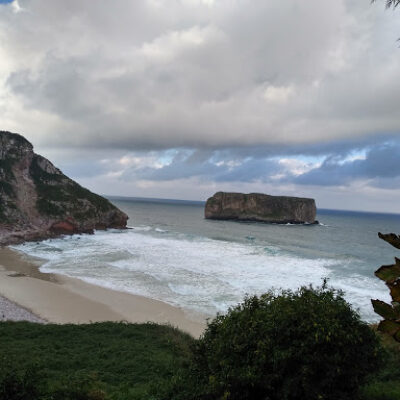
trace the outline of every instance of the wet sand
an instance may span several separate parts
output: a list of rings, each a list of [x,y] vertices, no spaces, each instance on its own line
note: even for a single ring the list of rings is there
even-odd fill
[[[41,260],[30,258],[6,247],[0,247],[0,294],[20,306],[30,311],[37,316],[52,323],[83,323],[107,321],[125,321],[135,323],[151,322],[175,326],[197,337],[202,333],[205,327],[205,319],[198,316],[190,316],[181,309],[159,301],[136,295],[116,291],[89,284],[77,279],[55,274],[46,274],[39,271]]]

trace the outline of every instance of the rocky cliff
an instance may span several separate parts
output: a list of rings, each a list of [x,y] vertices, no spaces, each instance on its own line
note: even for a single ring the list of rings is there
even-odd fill
[[[207,200],[205,208],[205,218],[210,219],[256,221],[272,223],[315,223],[316,213],[316,207],[314,199],[280,196],[272,196],[264,194],[255,193],[247,194],[218,192]]]
[[[64,234],[91,232],[95,229],[120,228],[125,228],[128,217],[107,200],[89,191],[67,177],[49,161],[43,157],[34,153],[32,144],[20,135],[0,130],[0,244],[16,243],[28,240],[37,240]]]

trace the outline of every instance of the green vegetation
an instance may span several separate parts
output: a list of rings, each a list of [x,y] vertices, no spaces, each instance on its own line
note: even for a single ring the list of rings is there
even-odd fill
[[[168,385],[174,372],[189,358],[189,349],[193,339],[188,335],[170,327],[153,324],[100,323],[85,325],[41,325],[24,322],[16,323],[4,322],[0,324],[0,399],[74,399],[150,399],[157,389]],[[28,391],[37,395],[28,397],[12,397],[15,386],[22,392]]]
[[[39,163],[42,158],[35,154],[30,167],[30,174],[35,184],[38,195],[37,207],[42,214],[54,216],[60,216],[65,215],[67,210],[77,220],[96,217],[98,211],[104,212],[115,208],[109,201],[100,196],[93,193],[71,180],[61,173],[50,173],[42,169]]]
[[[378,330],[393,336],[396,341],[400,342],[400,284],[399,286],[400,278],[400,259],[396,258],[395,260],[395,264],[391,265],[382,266],[374,273],[377,277],[385,282],[389,289],[392,300],[391,304],[388,304],[378,299],[372,300],[372,304],[376,313],[385,319],[379,323]],[[390,234],[385,234],[379,233],[378,236],[396,248],[400,250],[400,237],[392,233]]]
[[[10,181],[14,180],[14,176],[12,170],[13,165],[16,161],[16,159],[9,157],[5,159],[0,159],[0,176],[3,180]]]
[[[147,400],[347,400],[398,400],[400,396],[400,344],[391,337],[362,322],[357,314],[343,298],[342,293],[326,287],[325,283],[322,288],[304,287],[295,292],[285,291],[278,295],[271,293],[246,298],[243,303],[210,321],[203,336],[198,341],[175,328],[153,324],[101,323],[78,325],[43,325],[24,322],[0,322],[0,400]]]
[[[307,399],[336,400],[354,399],[367,376],[377,369],[381,360],[379,340],[370,327],[361,321],[357,313],[353,311],[340,292],[324,288],[316,289],[304,287],[295,292],[286,291],[279,295],[268,293],[260,297],[255,296],[246,298],[244,302],[231,310],[225,315],[218,316],[209,324],[203,337],[196,343],[190,372],[183,375],[171,395],[170,399],[219,399],[242,400],[248,399],[291,400]]]
[[[104,399],[191,400],[243,399],[340,400],[398,400],[400,391],[400,345],[385,334],[382,349],[375,331],[361,321],[339,293],[329,289],[302,288],[296,292],[285,291],[281,296],[268,293],[260,297],[249,297],[241,304],[210,322],[203,336],[196,340],[174,328],[153,324],[102,323],[83,325],[41,325],[24,322],[17,323],[7,322],[0,323],[0,399],[16,400],[28,398],[35,400],[100,400]]]
[[[392,299],[391,305],[377,299],[371,301],[375,312],[379,315],[384,318],[379,324],[377,329],[381,336],[385,348],[384,359],[384,367],[376,374],[372,377],[370,382],[362,389],[363,400],[391,400],[400,399],[400,288],[399,284],[400,280],[400,260],[395,257],[395,264],[382,266],[374,272],[378,278],[384,281],[386,285],[389,288]],[[378,236],[385,241],[394,247],[400,250],[400,236],[393,233],[387,234],[383,234],[379,232]]]
[[[400,343],[397,342],[389,335],[381,333],[380,336],[384,350],[382,353],[383,359],[383,367],[371,376],[368,382],[364,386],[361,391],[361,400],[396,400],[400,399]]]
[[[14,195],[14,191],[11,184],[8,182],[1,180],[0,181],[0,193],[2,193],[10,197],[13,197]]]
[[[8,201],[8,199],[12,199],[16,197],[12,186],[10,182],[14,181],[14,175],[12,171],[12,166],[16,160],[12,158],[7,158],[5,159],[0,159],[0,222],[6,223],[10,222],[8,217],[6,216],[5,211],[10,205],[15,208],[15,206],[13,202]]]
[[[7,131],[0,130],[0,141],[2,138],[2,136],[6,136],[8,141],[10,137],[20,145],[27,145],[31,147],[32,147],[31,143],[21,135]]]

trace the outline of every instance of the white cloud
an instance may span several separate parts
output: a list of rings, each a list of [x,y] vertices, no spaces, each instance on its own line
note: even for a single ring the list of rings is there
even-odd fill
[[[266,90],[264,92],[264,97],[268,102],[282,104],[286,103],[294,94],[295,92],[294,88],[291,86],[284,87],[268,86]]]
[[[186,51],[192,50],[200,46],[206,45],[208,41],[223,35],[214,28],[212,27],[206,27],[202,28],[195,26],[185,30],[168,32],[154,39],[153,41],[144,43],[141,47],[140,52],[147,58],[149,63],[161,61],[166,62],[170,62],[177,56]]]
[[[24,10],[19,4],[18,0],[13,0],[11,4],[12,8],[14,13],[18,13],[24,11]]]
[[[0,115],[1,127],[17,129],[37,143],[68,146],[118,146],[135,148],[202,147],[221,147],[278,144],[282,146],[295,146],[300,143],[314,143],[377,135],[381,132],[398,134],[400,125],[395,105],[400,101],[397,74],[399,67],[395,41],[400,24],[380,7],[356,4],[353,0],[323,1],[317,0],[284,2],[273,0],[267,2],[195,1],[159,2],[155,0],[121,1],[111,7],[104,1],[21,0],[19,5],[29,12],[0,15],[0,53],[5,61],[0,68],[0,91],[8,94],[8,115]],[[31,122],[39,112],[41,116],[33,128]]]
[[[318,162],[312,163],[307,163],[301,160],[300,160],[293,158],[281,158],[283,159],[279,159],[278,163],[282,166],[283,166],[286,172],[292,175],[297,176],[301,175],[315,168],[317,168],[322,164]]]

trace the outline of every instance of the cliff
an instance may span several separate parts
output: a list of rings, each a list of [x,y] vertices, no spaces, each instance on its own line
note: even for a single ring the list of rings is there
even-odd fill
[[[255,193],[247,194],[218,192],[207,200],[205,208],[205,218],[210,219],[231,220],[254,221],[273,223],[316,223],[316,207],[314,199],[280,196],[272,196],[264,194]]]
[[[120,228],[125,228],[128,217],[106,199],[87,190],[66,176],[49,161],[45,158],[34,153],[32,144],[20,135],[0,130],[0,244],[5,244],[21,242],[27,240],[38,240],[56,236],[65,233],[70,234],[74,233],[91,232],[95,229]]]

